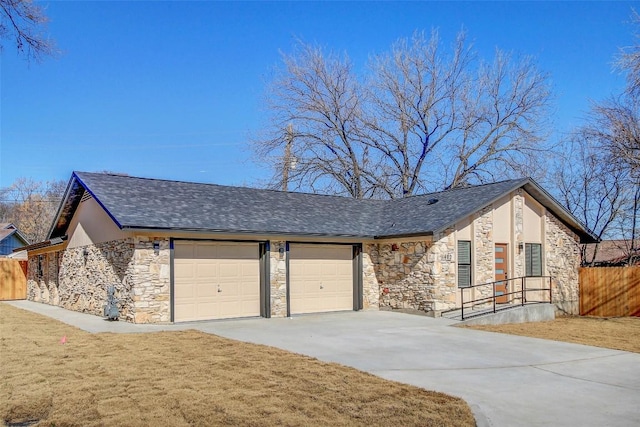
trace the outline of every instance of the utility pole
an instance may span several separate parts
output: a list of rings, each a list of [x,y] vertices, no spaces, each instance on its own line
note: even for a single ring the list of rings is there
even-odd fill
[[[289,171],[291,164],[291,152],[293,140],[294,139],[293,132],[293,127],[291,123],[287,126],[286,139],[286,143],[284,151],[283,161],[282,182],[282,191],[288,191]]]

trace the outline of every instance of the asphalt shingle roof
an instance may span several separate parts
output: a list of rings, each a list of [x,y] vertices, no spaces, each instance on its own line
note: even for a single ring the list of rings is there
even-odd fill
[[[377,232],[378,236],[413,235],[427,232],[436,233],[443,231],[461,219],[468,216],[528,182],[528,179],[516,179],[478,186],[462,188],[393,200],[388,203],[385,213],[385,222]]]
[[[546,193],[529,179],[519,179],[392,200],[359,200],[343,197],[163,180],[97,173],[74,172],[66,196],[50,234],[51,238],[64,235],[68,224],[86,189],[104,208],[120,228],[180,230],[256,234],[283,234],[307,236],[360,237],[391,237],[436,234],[518,188],[529,186],[544,198]]]
[[[216,231],[251,233],[272,233],[345,236],[372,236],[376,227],[371,227],[379,216],[385,202],[378,201],[361,201],[343,197],[277,191],[249,188],[149,179],[115,175],[84,173],[75,174],[121,227]]]

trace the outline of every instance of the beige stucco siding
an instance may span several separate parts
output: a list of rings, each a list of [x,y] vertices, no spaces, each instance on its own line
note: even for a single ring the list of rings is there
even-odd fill
[[[511,197],[506,196],[494,203],[493,214],[493,237],[495,242],[500,243],[511,243],[513,234],[513,221],[511,213]]]
[[[525,193],[523,210],[524,224],[524,241],[527,243],[542,243],[543,241],[542,225],[544,216],[544,208],[535,201],[532,197]]]
[[[69,240],[68,249],[90,245],[128,238],[130,234],[120,230],[109,216],[104,210],[92,197],[81,202],[71,222],[68,230]]]

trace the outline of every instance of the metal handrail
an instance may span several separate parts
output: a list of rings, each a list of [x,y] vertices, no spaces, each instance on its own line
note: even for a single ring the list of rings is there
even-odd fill
[[[549,304],[553,303],[552,296],[552,276],[521,276],[521,277],[499,280],[482,284],[477,284],[466,287],[460,288],[461,296],[461,320],[465,319],[464,312],[465,304],[474,304],[480,302],[492,302],[492,312],[495,313],[501,310],[496,308],[496,297],[507,297],[511,295],[520,294],[520,305],[524,306],[527,303],[547,303],[547,301],[527,301],[527,292],[542,291],[549,291]],[[491,286],[492,290],[492,295],[467,301],[465,303],[464,291],[484,286]],[[521,283],[520,289],[521,290],[503,293],[500,295],[496,295],[496,285],[510,281],[520,281]],[[549,287],[547,288],[526,288],[526,279],[548,279]],[[466,316],[468,318],[474,316]],[[511,306],[504,308],[510,308]]]

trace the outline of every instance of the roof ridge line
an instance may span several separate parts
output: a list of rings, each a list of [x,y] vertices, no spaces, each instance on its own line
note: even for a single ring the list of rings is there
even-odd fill
[[[187,184],[220,187],[236,189],[244,189],[265,192],[271,192],[281,194],[320,196],[358,201],[368,202],[372,201],[379,202],[384,202],[394,199],[359,199],[347,196],[297,191],[285,191],[276,189],[234,185],[212,183],[180,180],[175,180],[163,178],[151,178],[124,174],[105,172],[96,172],[74,171],[77,174],[102,175],[123,178],[137,179],[147,181],[152,181]]]

